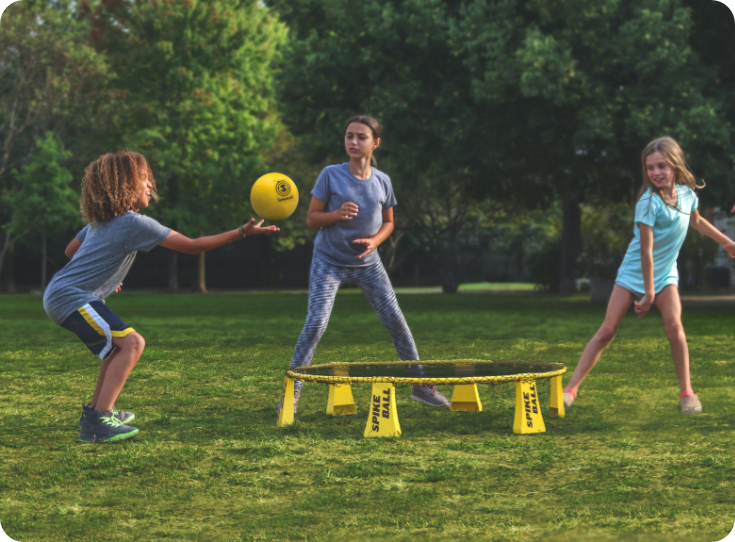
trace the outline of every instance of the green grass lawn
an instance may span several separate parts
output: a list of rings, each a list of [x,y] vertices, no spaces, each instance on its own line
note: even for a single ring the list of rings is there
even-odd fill
[[[525,436],[513,435],[514,385],[479,386],[484,412],[464,413],[433,409],[411,402],[409,386],[398,387],[398,413],[403,433],[398,439],[363,439],[371,389],[366,385],[353,385],[358,415],[333,419],[326,416],[327,386],[306,383],[295,425],[278,429],[274,407],[283,386],[283,376],[306,315],[307,295],[153,296],[122,294],[109,298],[109,306],[146,338],[147,348],[115,406],[135,412],[140,436],[112,446],[77,443],[77,420],[96,379],[98,363],[76,338],[47,319],[38,296],[0,297],[0,524],[9,537],[21,541],[361,541],[365,540],[620,541],[715,541],[724,538],[735,522],[735,361],[735,310],[727,306],[684,308],[684,322],[691,350],[694,387],[703,401],[705,414],[684,419],[680,414],[676,376],[657,311],[638,322],[630,314],[565,418],[546,419],[547,433]],[[563,361],[572,371],[585,344],[602,321],[605,308],[580,297],[399,294],[398,298],[424,359],[471,358]],[[398,360],[389,339],[363,295],[340,295],[314,362]],[[541,387],[543,405],[548,405],[548,385]]]

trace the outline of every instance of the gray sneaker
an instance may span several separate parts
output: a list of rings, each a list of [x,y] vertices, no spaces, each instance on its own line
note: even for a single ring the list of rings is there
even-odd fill
[[[696,394],[692,394],[694,395],[689,395],[682,398],[681,401],[682,414],[685,416],[702,413],[702,405]]]
[[[563,399],[565,411],[570,409],[575,399],[575,397],[572,393],[568,392],[564,392],[563,395]]]
[[[79,440],[85,442],[97,443],[112,442],[123,440],[133,437],[139,433],[139,429],[122,424],[111,412],[109,413],[102,413],[96,409],[91,412],[86,414],[83,418],[79,435]]]
[[[297,413],[297,405],[300,398],[300,392],[298,391],[294,391],[294,399],[293,403],[294,415],[298,414]],[[276,405],[276,410],[277,414],[279,416],[281,407],[282,399],[278,401]]]
[[[113,408],[112,413],[114,417],[124,424],[130,423],[135,419],[135,415],[133,413],[124,411],[119,411]],[[83,412],[78,423],[78,426],[81,427],[84,419],[87,414],[96,410],[88,404],[83,407]]]
[[[450,404],[446,397],[438,391],[436,386],[432,384],[427,384],[421,385],[413,383],[411,399],[415,401],[420,402],[433,407],[448,407]]]

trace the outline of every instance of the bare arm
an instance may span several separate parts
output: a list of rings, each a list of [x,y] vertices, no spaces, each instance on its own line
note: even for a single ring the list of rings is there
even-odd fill
[[[65,255],[71,260],[75,254],[82,244],[76,236],[70,241],[65,250]]]
[[[721,232],[708,221],[701,216],[698,210],[692,212],[690,219],[690,226],[701,233],[709,237],[722,245],[725,250],[733,257],[735,254],[735,242]]]
[[[650,309],[655,297],[654,274],[654,269],[652,252],[653,244],[653,227],[643,224],[639,224],[641,247],[641,261],[645,292],[643,298],[639,301],[634,302],[634,311],[639,314],[638,319],[641,319]]]
[[[383,224],[377,233],[373,237],[353,240],[353,243],[366,245],[366,251],[356,257],[362,259],[373,251],[390,236],[394,229],[393,207],[382,211]]]
[[[242,237],[239,227],[238,229],[233,230],[210,236],[204,236],[196,239],[192,239],[184,235],[172,230],[166,239],[160,243],[160,246],[188,254],[199,254],[222,246]],[[261,228],[262,220],[256,224],[254,219],[252,219],[242,227],[245,235],[253,235],[278,231],[281,229],[274,225]]]
[[[306,223],[309,228],[314,229],[331,225],[339,221],[343,221],[350,220],[358,214],[358,207],[356,204],[349,202],[344,203],[341,208],[330,212],[325,212],[326,203],[312,195],[312,198],[306,219]]]

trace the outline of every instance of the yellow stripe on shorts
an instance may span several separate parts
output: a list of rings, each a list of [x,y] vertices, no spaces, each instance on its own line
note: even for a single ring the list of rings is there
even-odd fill
[[[112,337],[116,337],[121,338],[126,336],[132,332],[134,332],[133,328],[130,327],[126,329],[121,331],[119,331],[111,330],[111,333]]]
[[[78,309],[78,311],[90,325],[97,332],[104,337],[107,336],[102,328],[96,321],[88,312],[84,307]]]

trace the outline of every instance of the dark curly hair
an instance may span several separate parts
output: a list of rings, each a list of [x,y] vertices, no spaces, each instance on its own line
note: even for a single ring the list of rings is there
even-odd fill
[[[113,154],[109,153],[102,156],[93,162],[86,168],[82,186],[80,203],[84,220],[91,224],[107,221],[132,209],[134,204],[138,197],[140,185],[147,179],[151,184],[151,195],[154,199],[158,199],[154,179],[150,168],[144,157],[137,152],[125,150]]]

